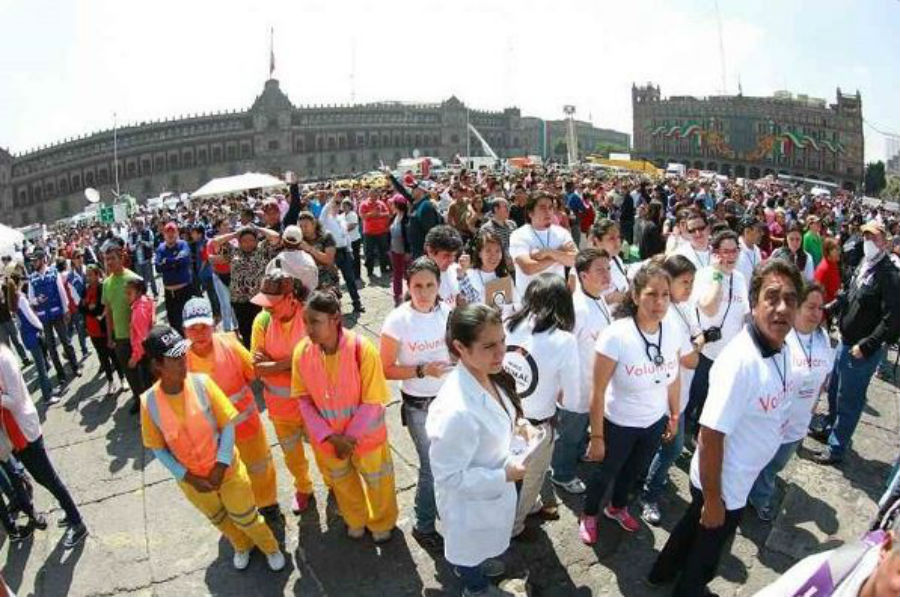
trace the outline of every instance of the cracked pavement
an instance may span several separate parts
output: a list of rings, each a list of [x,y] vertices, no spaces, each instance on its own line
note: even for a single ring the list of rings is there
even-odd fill
[[[448,564],[422,549],[410,535],[417,462],[412,442],[400,424],[397,387],[388,417],[400,511],[399,530],[388,544],[376,547],[369,538],[356,542],[349,539],[313,465],[317,502],[303,517],[294,517],[287,508],[292,487],[279,450],[273,449],[279,477],[279,497],[287,522],[283,538],[289,557],[285,571],[272,574],[257,551],[248,570],[239,573],[231,568],[231,549],[212,525],[186,501],[166,470],[141,446],[138,417],[128,414],[126,395],[106,399],[95,358],[85,361],[85,374],[67,389],[62,402],[49,408],[39,403],[47,446],[54,464],[80,507],[92,535],[71,553],[61,550],[62,531],[54,522],[63,515],[47,492],[38,487],[34,493],[38,509],[49,513],[50,528],[15,546],[2,537],[0,551],[3,575],[17,595],[43,597],[102,597],[108,595],[143,597],[196,596],[302,596],[455,595],[460,590]],[[802,457],[793,459],[778,484],[779,515],[773,524],[762,523],[748,510],[729,555],[723,559],[719,576],[709,587],[720,595],[750,596],[798,559],[860,535],[870,521],[886,475],[899,451],[897,389],[874,379],[852,452],[842,468],[821,467]],[[686,456],[672,469],[671,483],[662,502],[663,518],[660,528],[644,527],[633,536],[608,523],[601,523],[599,543],[592,548],[581,544],[575,531],[580,499],[561,494],[558,521],[529,520],[526,540],[514,542],[506,558],[512,573],[528,576],[532,596],[575,596],[602,595],[645,596],[668,595],[668,588],[653,589],[642,579],[688,501]],[[375,338],[392,303],[388,279],[377,279],[360,291],[367,311],[358,319],[347,317],[346,324]],[[29,368],[25,377],[35,389],[34,371]],[[820,446],[807,437],[805,451]],[[274,438],[270,423],[266,422],[270,443]]]

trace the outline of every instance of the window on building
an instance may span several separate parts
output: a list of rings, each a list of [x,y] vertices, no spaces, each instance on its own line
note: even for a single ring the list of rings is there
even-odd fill
[[[134,162],[129,162],[126,167],[127,177],[127,178],[131,178],[135,177],[137,172],[136,165]]]
[[[108,171],[105,169],[101,169],[98,173],[98,178],[99,184],[105,184],[107,183],[109,178]]]
[[[178,169],[179,165],[179,160],[178,155],[174,154],[168,155],[168,167],[173,170]]]
[[[276,140],[270,140],[268,143],[268,150],[271,151],[278,151],[279,149],[279,142]],[[249,155],[249,147],[247,147],[247,152]],[[250,155],[246,156],[244,157],[250,157],[248,156]]]
[[[222,151],[221,147],[214,147],[212,151],[212,158],[213,162],[220,162],[222,159]]]
[[[81,189],[81,179],[79,175],[73,175],[71,181],[72,179],[72,187],[73,191],[76,191]]]
[[[199,149],[197,155],[197,163],[201,165],[205,164],[207,160],[207,153],[205,149]]]
[[[226,151],[227,153],[227,157],[229,160],[233,160],[237,158],[237,147],[233,145],[229,145],[231,146],[228,146]]]
[[[95,181],[94,174],[91,172],[87,172],[85,175],[85,185],[89,187],[95,186],[94,185]]]
[[[62,193],[68,193],[69,189],[68,185],[68,181],[65,179],[60,179],[58,183],[59,188]]]
[[[189,168],[193,166],[193,155],[190,153],[184,153],[182,158],[182,162],[184,166],[184,167]]]
[[[241,144],[241,154],[242,158],[251,158],[251,148],[250,144]],[[278,150],[278,142],[274,141],[276,147],[272,147],[273,142],[271,140],[269,143],[269,150]]]
[[[165,159],[161,156],[157,156],[154,161],[154,172],[157,173],[164,171],[165,167]]]
[[[316,168],[316,161],[315,156],[310,155],[307,159],[306,162],[307,168],[312,169]]]
[[[459,142],[459,136],[455,134],[452,134],[450,140],[452,144],[458,144]]]

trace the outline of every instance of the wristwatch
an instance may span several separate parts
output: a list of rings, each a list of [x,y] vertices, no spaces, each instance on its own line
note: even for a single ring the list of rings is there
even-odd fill
[[[416,377],[420,379],[425,377],[424,370],[424,364],[418,364],[416,367],[415,371]]]

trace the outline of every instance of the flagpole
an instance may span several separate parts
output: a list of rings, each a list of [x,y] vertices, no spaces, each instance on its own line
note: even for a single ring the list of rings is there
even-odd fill
[[[118,166],[117,147],[117,116],[115,112],[113,113],[114,125],[114,164],[115,178],[116,194],[117,200],[120,195],[119,178]]]

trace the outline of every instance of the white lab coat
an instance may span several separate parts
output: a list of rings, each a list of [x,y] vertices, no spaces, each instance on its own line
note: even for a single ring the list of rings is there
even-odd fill
[[[507,482],[505,468],[508,459],[516,415],[513,405],[499,388],[504,409],[485,391],[463,364],[459,364],[449,375],[429,409],[425,430],[431,443],[429,452],[437,507],[442,523],[446,558],[451,564],[474,567],[489,558],[499,556],[508,548],[516,511],[517,497],[514,483]]]

